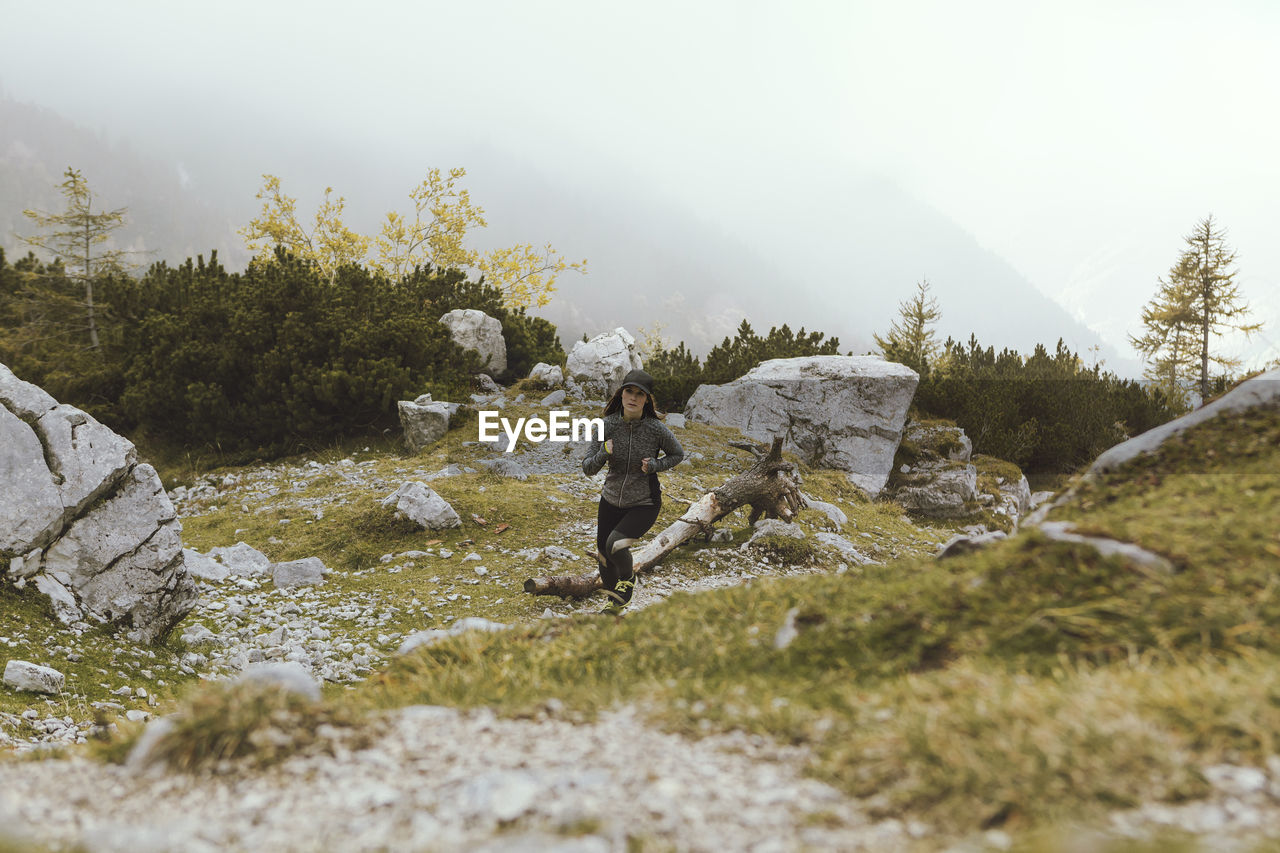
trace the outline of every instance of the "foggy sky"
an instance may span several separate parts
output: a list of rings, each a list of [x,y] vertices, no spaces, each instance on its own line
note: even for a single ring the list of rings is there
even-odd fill
[[[472,2],[218,2],[0,2],[0,87],[12,97],[36,102],[114,135],[189,155],[181,167],[194,175],[228,149],[216,141],[227,128],[240,128],[228,196],[251,200],[264,171],[276,172],[305,205],[322,191],[288,181],[317,139],[363,166],[372,158],[404,191],[475,144],[508,153],[553,180],[628,186],[682,205],[780,266],[794,266],[804,223],[840,215],[832,198],[791,191],[836,177],[890,180],[955,222],[1125,355],[1141,309],[1198,219],[1213,212],[1239,253],[1240,283],[1267,329],[1247,350],[1253,359],[1280,358],[1280,121],[1275,104],[1280,75],[1280,4],[1269,2],[872,3],[854,2]],[[327,164],[355,222],[371,229],[380,213],[402,204],[345,181],[341,162]],[[887,284],[907,299],[922,274],[937,280],[946,271],[920,269]],[[479,199],[493,221],[502,218],[502,198]],[[555,247],[576,258],[570,236],[554,235]],[[209,127],[209,148],[192,144]]]

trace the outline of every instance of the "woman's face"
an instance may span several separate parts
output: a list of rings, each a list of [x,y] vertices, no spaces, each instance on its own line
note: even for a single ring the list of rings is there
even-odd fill
[[[627,386],[622,389],[621,398],[624,414],[635,416],[641,414],[647,397],[645,392],[632,386]]]

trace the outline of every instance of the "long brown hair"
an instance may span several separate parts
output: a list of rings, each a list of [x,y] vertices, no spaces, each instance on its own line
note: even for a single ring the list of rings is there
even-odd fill
[[[645,417],[654,417],[663,420],[667,414],[657,409],[653,393],[645,392],[646,398],[641,419]],[[621,394],[624,386],[617,389],[606,405],[602,413],[602,417],[622,409]]]

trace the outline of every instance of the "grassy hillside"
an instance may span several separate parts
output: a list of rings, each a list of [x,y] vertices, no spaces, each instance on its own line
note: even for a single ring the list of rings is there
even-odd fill
[[[1280,411],[1273,409],[1209,422],[1169,441],[1162,450],[1076,488],[1074,499],[1050,515],[1085,533],[1130,541],[1169,560],[1171,572],[1152,570],[1029,530],[978,553],[938,562],[930,556],[950,530],[913,525],[894,504],[868,501],[833,473],[805,471],[803,490],[849,515],[841,533],[881,564],[852,566],[822,546],[791,550],[788,564],[767,548],[746,547],[745,518],[726,519],[732,542],[689,542],[641,585],[637,609],[620,618],[597,615],[601,601],[573,602],[524,595],[519,586],[531,574],[590,571],[587,559],[554,565],[519,552],[556,545],[584,555],[593,537],[596,484],[569,469],[514,482],[481,470],[431,482],[465,519],[462,530],[415,533],[376,503],[402,482],[491,454],[469,443],[475,428],[453,430],[440,447],[415,457],[387,446],[336,449],[318,459],[184,477],[192,492],[182,505],[186,544],[203,550],[244,539],[278,560],[315,555],[335,570],[325,585],[307,594],[303,607],[356,603],[334,629],[373,645],[372,676],[356,685],[327,687],[326,714],[296,719],[303,727],[416,703],[492,707],[502,714],[535,717],[548,709],[582,720],[619,703],[636,705],[656,724],[691,736],[737,728],[809,747],[811,773],[866,801],[875,815],[922,821],[950,836],[999,826],[1025,841],[1044,829],[1152,801],[1185,802],[1210,793],[1205,768],[1222,763],[1265,766],[1280,735],[1280,617],[1275,592],[1280,562]],[[671,523],[689,502],[751,463],[747,453],[728,447],[728,431],[693,425],[679,437],[696,457],[663,476],[667,501],[658,525]],[[397,659],[391,655],[403,634],[481,615],[514,626],[498,633],[467,633]],[[184,679],[176,678],[157,709],[219,715],[206,690],[177,702]],[[190,742],[176,761],[191,764],[225,747],[205,739]],[[834,524],[812,508],[799,518],[810,533]],[[203,607],[189,619],[219,629],[220,610]],[[789,645],[774,641],[785,623],[797,629]]]
[[[954,830],[1030,825],[1158,800],[1178,801],[1207,793],[1202,768],[1218,762],[1262,764],[1280,734],[1280,614],[1274,593],[1280,565],[1280,414],[1274,410],[1209,423],[1174,440],[1157,456],[1139,460],[1081,489],[1076,502],[1054,515],[1088,531],[1126,539],[1169,558],[1177,570],[1162,576],[1082,546],[1052,542],[1033,530],[978,554],[946,561],[911,556],[857,572],[773,579],[672,599],[618,621],[590,616],[498,634],[468,635],[394,662],[387,673],[360,692],[360,701],[381,707],[410,703],[485,704],[519,715],[554,697],[584,715],[619,701],[639,703],[665,725],[689,733],[740,727],[813,747],[813,773],[873,802],[882,814],[915,816]],[[773,637],[793,607],[799,635],[788,647],[774,649]]]

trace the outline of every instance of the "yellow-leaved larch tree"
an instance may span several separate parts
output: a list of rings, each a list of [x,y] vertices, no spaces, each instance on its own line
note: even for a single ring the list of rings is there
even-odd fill
[[[457,166],[446,173],[433,167],[425,180],[409,194],[414,209],[409,215],[389,211],[376,238],[370,238],[351,231],[342,221],[345,199],[331,201],[329,188],[315,215],[314,225],[309,231],[298,222],[295,199],[284,194],[277,176],[264,175],[264,186],[256,196],[263,201],[262,213],[240,232],[255,255],[268,259],[277,245],[300,257],[314,262],[332,280],[338,268],[347,263],[365,263],[395,281],[420,266],[458,269],[482,276],[487,284],[501,291],[505,303],[512,307],[542,306],[548,303],[558,276],[567,271],[586,272],[586,261],[568,262],[548,244],[540,248],[524,243],[483,253],[467,245],[467,238],[476,230],[488,226],[483,209],[472,202],[469,192],[458,185],[466,170]]]

